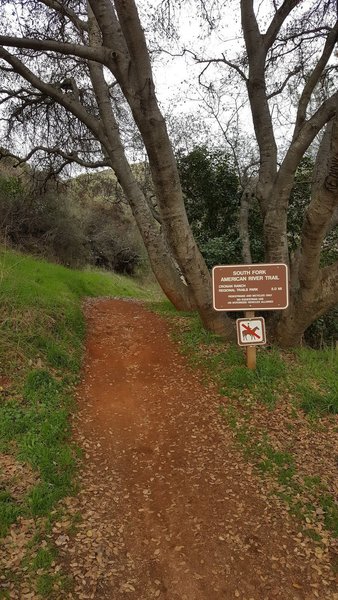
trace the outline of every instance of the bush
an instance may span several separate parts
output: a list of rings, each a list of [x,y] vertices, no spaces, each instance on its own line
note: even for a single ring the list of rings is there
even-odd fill
[[[32,186],[28,191],[24,190],[22,183],[13,177],[2,177],[0,179],[0,212],[1,232],[2,236],[10,246],[55,260],[68,266],[83,266],[88,262],[89,254],[86,246],[87,244],[81,223],[71,206],[65,195],[58,194],[56,190],[44,191],[39,187]]]
[[[131,275],[144,259],[144,248],[131,214],[127,212],[126,205],[118,202],[106,194],[113,193],[111,186],[108,190],[106,180],[103,176],[101,194],[97,197],[83,195],[79,186],[75,195],[69,184],[59,184],[50,181],[42,187],[40,173],[24,182],[17,177],[7,174],[0,176],[0,234],[4,241],[11,247],[53,260],[67,266],[80,268],[89,265],[117,272]],[[94,178],[98,194],[100,180],[97,173]]]
[[[142,261],[143,249],[139,236],[132,221],[118,211],[114,205],[110,204],[97,204],[91,206],[86,227],[86,235],[89,241],[92,264],[98,267],[129,275],[133,274]]]

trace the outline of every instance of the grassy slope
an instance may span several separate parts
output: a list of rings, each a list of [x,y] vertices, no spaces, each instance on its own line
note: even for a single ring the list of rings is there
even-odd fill
[[[76,453],[70,442],[69,414],[72,408],[72,387],[76,383],[81,363],[84,334],[84,324],[81,308],[82,298],[92,296],[116,296],[146,298],[150,293],[133,281],[122,276],[75,271],[8,251],[0,248],[0,536],[6,535],[11,524],[19,518],[22,522],[43,520],[48,521],[58,500],[73,491]],[[42,553],[47,568],[53,554],[45,549],[33,544],[29,569],[40,569],[37,581],[37,588],[44,595],[48,595],[54,582],[50,582],[47,575],[41,572],[41,560]],[[6,575],[9,582],[11,578],[9,570]]]

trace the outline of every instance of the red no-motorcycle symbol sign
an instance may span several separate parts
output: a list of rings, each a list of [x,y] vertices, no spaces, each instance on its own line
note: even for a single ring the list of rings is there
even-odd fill
[[[256,318],[236,319],[238,344],[244,346],[266,344],[265,323],[264,318],[258,317]]]

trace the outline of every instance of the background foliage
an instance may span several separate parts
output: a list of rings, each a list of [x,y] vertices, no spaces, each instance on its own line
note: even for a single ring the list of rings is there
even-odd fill
[[[46,174],[27,169],[25,175],[12,173],[3,168],[0,172],[0,236],[9,246],[51,259],[64,265],[74,267],[95,266],[119,273],[133,274],[146,260],[142,242],[133,219],[122,196],[115,178],[110,172],[103,172],[90,175],[84,175],[66,182],[46,178]]]

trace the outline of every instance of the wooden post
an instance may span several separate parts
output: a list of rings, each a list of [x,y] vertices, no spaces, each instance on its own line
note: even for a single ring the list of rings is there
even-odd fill
[[[246,363],[248,368],[252,370],[256,370],[256,347],[257,346],[253,345],[251,346],[247,346],[246,349]],[[253,311],[246,311],[245,313],[245,317],[249,319],[255,317],[255,312]]]

